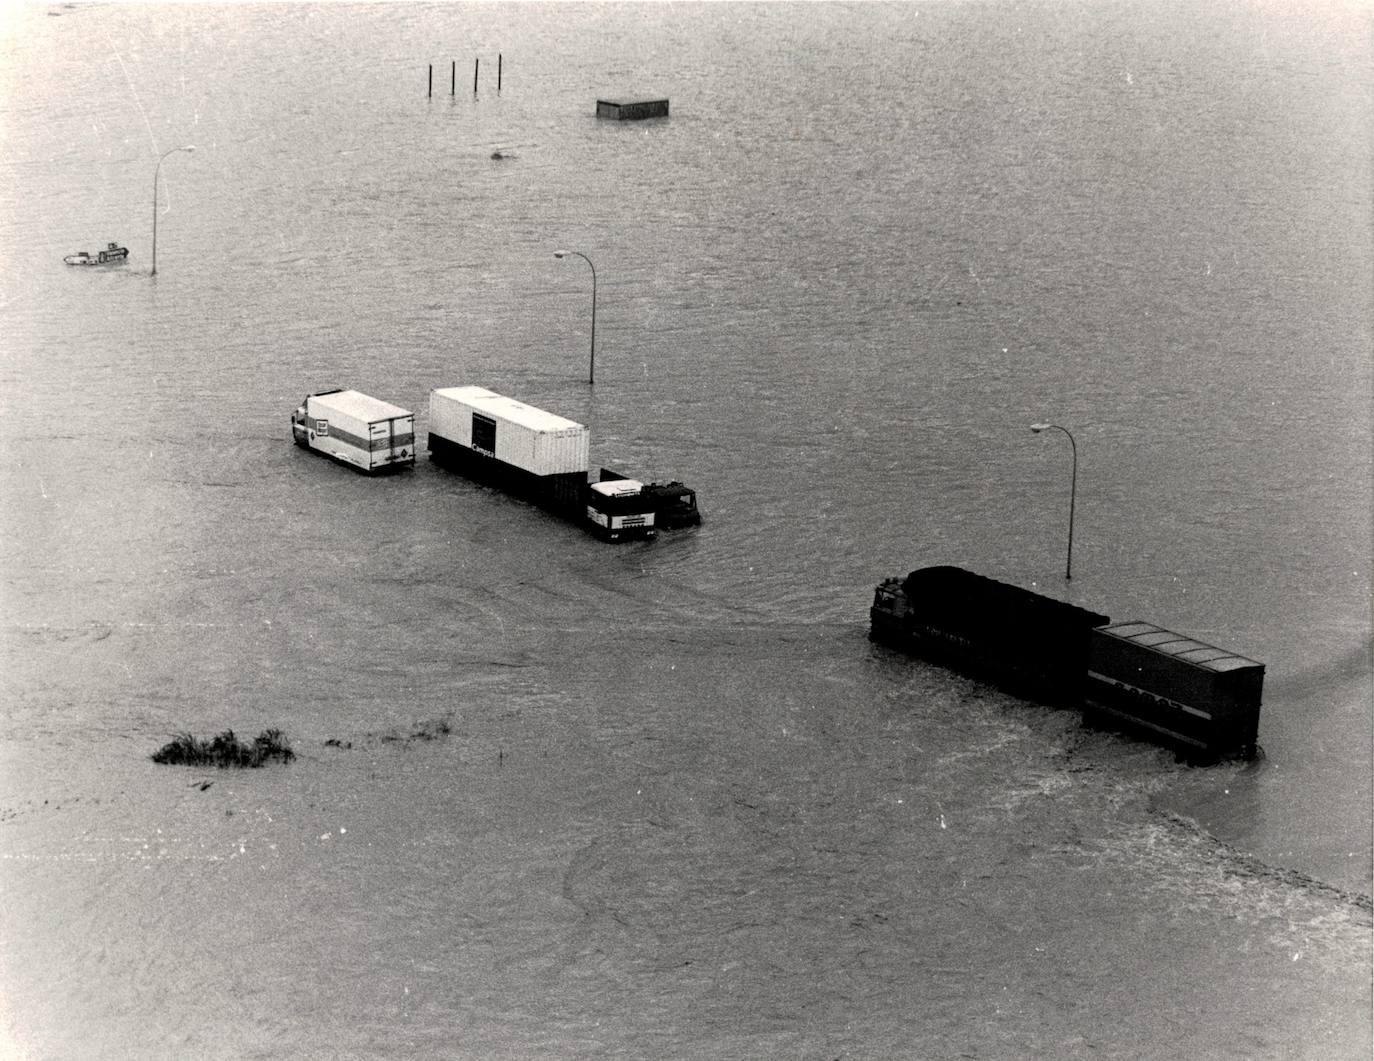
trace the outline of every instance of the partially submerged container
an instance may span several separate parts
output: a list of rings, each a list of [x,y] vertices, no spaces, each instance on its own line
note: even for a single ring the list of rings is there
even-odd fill
[[[1144,621],[1132,620],[1095,629],[1091,638],[1087,692],[1089,721],[1147,734],[1195,758],[1253,758],[1255,754],[1265,666],[1256,661]]]
[[[877,587],[870,611],[870,638],[998,685],[1018,695],[1063,706],[1080,707],[1085,689],[1090,631],[1109,622],[1109,617],[956,567],[940,565],[914,570],[904,579],[888,578]]]
[[[618,120],[637,120],[669,116],[669,100],[665,98],[637,99],[627,99],[621,97],[614,100],[598,99],[596,105],[597,117]]]
[[[429,445],[431,457],[437,464],[536,504],[609,541],[653,536],[656,532],[654,511],[638,481],[619,479],[612,483],[592,482],[588,470],[589,432],[586,426],[477,386],[434,389],[430,396]]]
[[[905,578],[889,577],[878,584],[870,611],[870,638],[999,685],[1017,695],[1082,710],[1085,723],[1145,736],[1199,762],[1256,756],[1264,667],[1254,660],[1141,620],[1114,623],[1106,616],[953,567],[939,566],[915,570]]]
[[[354,390],[335,389],[308,395],[291,416],[293,440],[298,444],[368,473],[375,473],[412,465],[415,457],[414,418],[411,411]]]
[[[589,430],[586,426],[475,385],[435,389],[430,396],[430,448],[432,456],[469,462],[474,470],[503,474],[513,470],[540,478],[552,475],[579,475],[584,482],[588,466]],[[508,467],[495,468],[484,462],[467,460],[472,455],[493,459]]]

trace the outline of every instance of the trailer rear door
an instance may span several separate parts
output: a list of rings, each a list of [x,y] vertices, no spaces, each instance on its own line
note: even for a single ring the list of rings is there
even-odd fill
[[[392,449],[391,442],[394,420],[388,419],[373,422],[369,424],[369,466],[373,468],[384,465],[390,462]]]

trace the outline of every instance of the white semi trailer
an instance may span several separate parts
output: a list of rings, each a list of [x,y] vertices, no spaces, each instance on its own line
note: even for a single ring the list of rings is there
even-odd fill
[[[653,537],[656,533],[654,506],[639,481],[621,477],[605,482],[593,479],[588,467],[589,433],[588,427],[478,386],[439,388],[430,394],[428,447],[433,462],[533,503],[610,542]]]

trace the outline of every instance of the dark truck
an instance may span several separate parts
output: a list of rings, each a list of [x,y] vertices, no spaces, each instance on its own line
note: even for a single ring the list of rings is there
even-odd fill
[[[878,586],[870,613],[871,639],[995,684],[1017,695],[1055,705],[1080,707],[1085,689],[1091,629],[1109,623],[1109,617],[953,566],[933,566],[912,571],[906,578],[888,578]]]
[[[440,388],[430,392],[428,445],[432,461],[440,465],[533,503],[609,542],[653,538],[660,527],[681,527],[700,521],[693,491],[678,483],[648,485],[603,468],[598,474],[588,472],[589,430],[586,426],[477,386]]]
[[[1264,666],[1255,661],[1140,620],[1112,624],[1109,617],[955,567],[938,566],[914,570],[906,578],[890,577],[878,584],[870,611],[870,638],[999,686],[1024,698],[1080,710],[1086,724],[1146,737],[1170,747],[1188,759],[1204,762],[1256,756]]]

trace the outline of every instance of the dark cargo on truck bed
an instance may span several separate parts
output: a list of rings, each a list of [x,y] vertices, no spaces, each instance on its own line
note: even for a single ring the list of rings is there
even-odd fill
[[[953,566],[934,566],[913,571],[904,579],[889,578],[878,586],[870,613],[872,639],[992,682],[1016,694],[1051,703],[1075,706],[1081,704],[1086,678],[1090,630],[1109,623],[1109,617]]]

